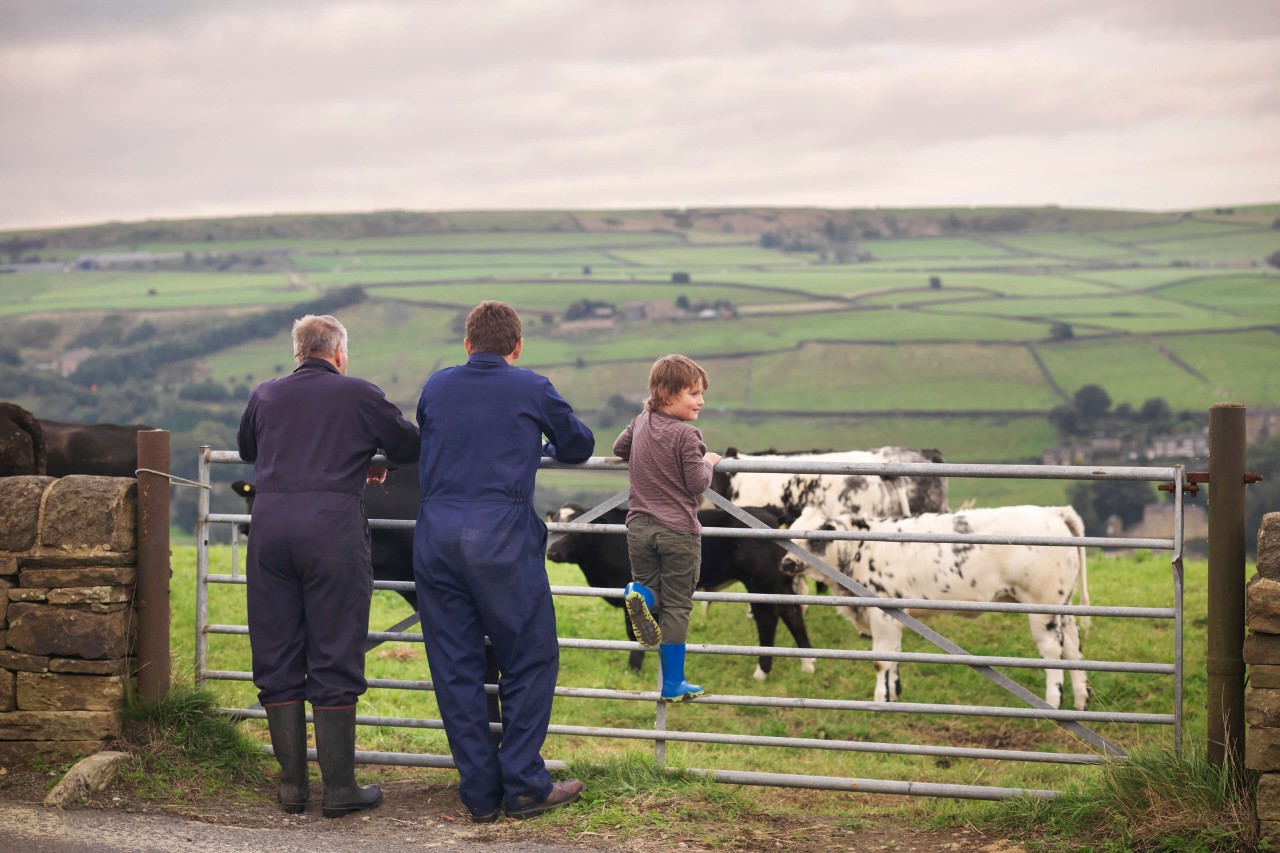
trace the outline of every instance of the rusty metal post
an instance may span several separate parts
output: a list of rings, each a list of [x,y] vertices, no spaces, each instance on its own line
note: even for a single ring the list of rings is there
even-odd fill
[[[1224,403],[1213,406],[1209,411],[1208,604],[1207,666],[1208,688],[1208,759],[1217,767],[1240,766],[1244,756],[1244,666],[1243,662],[1245,573],[1245,408],[1238,404]]]
[[[137,525],[138,560],[136,594],[138,619],[137,672],[138,693],[144,700],[155,701],[167,694],[170,686],[170,523],[169,500],[170,433],[164,429],[137,432],[138,466],[138,502]]]

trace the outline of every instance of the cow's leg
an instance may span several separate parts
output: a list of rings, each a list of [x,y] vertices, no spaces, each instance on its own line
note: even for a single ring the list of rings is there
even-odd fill
[[[1063,623],[1064,645],[1064,658],[1068,660],[1082,660],[1082,646],[1079,634],[1078,623],[1074,615],[1066,615],[1061,617]],[[1088,683],[1088,673],[1083,670],[1071,670],[1070,677],[1072,685],[1074,705],[1076,710],[1085,710],[1091,697],[1091,693]]]
[[[1030,614],[1029,618],[1032,635],[1043,659],[1058,660],[1063,658],[1064,634],[1061,617],[1051,614]],[[1059,669],[1046,669],[1045,674],[1046,681],[1045,694],[1045,702],[1055,710],[1061,707],[1063,681],[1063,671]]]
[[[753,609],[760,645],[770,647],[775,644],[778,618],[778,605],[755,603]],[[773,659],[771,655],[760,655],[757,669],[753,677],[758,681],[766,680],[771,670]]]
[[[792,635],[798,648],[813,648],[808,637],[801,606],[796,605],[779,605],[778,613]],[[813,673],[815,658],[801,658],[802,671],[806,673]]]
[[[902,627],[900,623],[884,614],[880,609],[875,609],[868,615],[871,625],[873,650],[879,652],[900,652],[902,644]],[[901,697],[901,683],[897,661],[875,661],[876,683],[874,698],[875,702],[889,702],[898,701]]]

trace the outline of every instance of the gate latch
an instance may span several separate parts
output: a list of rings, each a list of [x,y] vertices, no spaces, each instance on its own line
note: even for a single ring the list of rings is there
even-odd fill
[[[1197,495],[1200,484],[1209,484],[1209,472],[1186,472],[1186,479],[1183,485],[1184,493],[1193,497]],[[1253,472],[1245,472],[1243,479],[1245,485],[1253,484],[1263,480],[1262,476]],[[1175,491],[1174,483],[1164,483],[1157,486],[1157,490],[1171,493]]]

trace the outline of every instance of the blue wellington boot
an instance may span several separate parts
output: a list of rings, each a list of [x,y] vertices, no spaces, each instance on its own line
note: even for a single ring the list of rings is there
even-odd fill
[[[659,652],[662,669],[662,683],[660,697],[663,702],[682,702],[704,694],[703,687],[686,682],[684,673],[686,652],[686,645],[662,643],[659,648]]]
[[[653,591],[641,584],[633,581],[627,584],[624,589],[624,601],[628,617],[638,641],[644,648],[656,648],[661,642],[661,631],[659,625],[652,612],[655,607],[655,597]]]

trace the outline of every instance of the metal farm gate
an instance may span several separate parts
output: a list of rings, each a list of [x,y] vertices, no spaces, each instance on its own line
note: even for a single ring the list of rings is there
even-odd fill
[[[939,535],[771,529],[712,491],[704,495],[750,528],[704,528],[702,535],[771,539],[828,577],[836,596],[811,596],[696,593],[695,601],[883,607],[892,617],[939,648],[936,654],[835,649],[688,644],[689,654],[736,655],[856,661],[887,661],[965,665],[1009,691],[1020,703],[1014,707],[714,694],[692,700],[700,704],[770,708],[783,715],[787,709],[817,709],[850,714],[881,713],[952,715],[1051,721],[1093,747],[1092,752],[1070,753],[667,730],[666,707],[656,692],[558,685],[555,697],[653,702],[657,710],[652,730],[552,724],[548,735],[652,741],[659,762],[669,741],[929,756],[947,759],[992,759],[1094,765],[1125,756],[1124,750],[1089,727],[1100,722],[1172,726],[1175,750],[1182,746],[1183,614],[1183,468],[897,463],[840,464],[828,462],[724,459],[718,471],[981,478],[1147,481],[1170,484],[1175,506],[1174,528],[1169,539],[1061,538],[1008,535],[943,534]],[[1161,608],[881,599],[791,540],[859,540],[1148,549],[1171,552],[1173,608]],[[907,614],[907,610],[973,611],[1173,620],[1173,645],[1169,662],[1083,660],[1079,661],[973,655]],[[235,524],[249,521],[249,515],[209,513],[210,464],[244,464],[236,452],[200,450],[197,537],[197,630],[195,654],[196,680],[251,680],[251,673],[208,668],[208,634],[248,634],[246,625],[209,624],[208,584],[245,584],[245,576],[238,571],[238,536]],[[997,667],[1156,674],[1173,678],[1174,703],[1168,714],[1059,710],[998,671]],[[997,799],[1018,796],[1054,797],[1058,791],[1000,787],[772,773],[742,769],[692,769],[696,773],[729,783],[973,799]],[[626,489],[569,523],[548,523],[552,539],[564,533],[625,534],[625,526],[589,523],[628,498]],[[209,574],[208,532],[212,524],[232,524],[232,574]],[[359,763],[453,768],[451,756],[360,751]],[[383,632],[370,632],[367,651],[384,642],[421,643],[421,634],[405,630],[418,622],[415,615]],[[641,648],[633,642],[561,637],[560,648],[630,651]],[[443,729],[439,720],[358,716],[359,725]],[[574,467],[544,459],[541,467],[614,471],[626,470],[626,464],[612,457],[597,457]],[[553,595],[621,598],[621,589],[552,586]],[[430,681],[370,679],[369,689],[433,690]],[[371,527],[412,528],[414,521],[370,520]],[[265,712],[258,707],[227,710],[242,718],[265,718]],[[411,588],[408,583],[376,582],[376,589]],[[563,761],[547,760],[549,769],[562,769]]]

